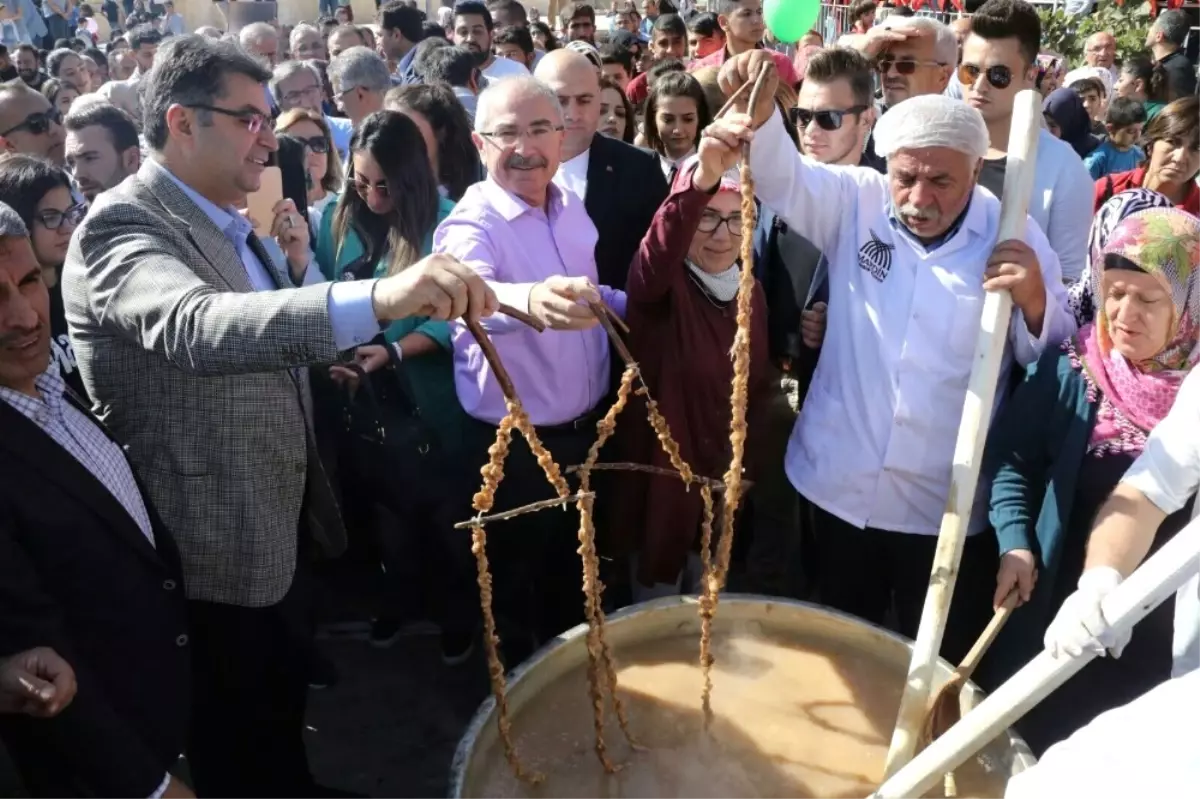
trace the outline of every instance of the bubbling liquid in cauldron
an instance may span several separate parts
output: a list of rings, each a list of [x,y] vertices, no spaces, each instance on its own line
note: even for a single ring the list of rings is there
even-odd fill
[[[547,776],[539,787],[522,784],[513,776],[498,744],[490,748],[471,782],[473,795],[497,797],[865,797],[881,783],[887,750],[903,687],[903,673],[855,648],[836,648],[827,641],[773,638],[735,634],[714,636],[713,722],[706,731],[700,704],[701,680],[697,639],[693,634],[667,638],[617,651],[620,690],[628,706],[633,734],[647,751],[630,750],[609,711],[605,738],[613,761],[624,766],[617,774],[605,774],[594,753],[593,719],[582,667],[554,682],[513,717],[514,740],[526,766]],[[1007,776],[978,757],[956,770],[959,797],[1001,797]],[[940,785],[930,796],[942,796]]]

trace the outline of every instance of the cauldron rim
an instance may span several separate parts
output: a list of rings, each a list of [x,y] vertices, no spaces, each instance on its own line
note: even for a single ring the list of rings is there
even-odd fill
[[[910,639],[886,628],[855,616],[819,604],[794,599],[747,593],[723,593],[720,598],[721,606],[740,605],[784,606],[811,612],[865,628],[911,650],[913,643]],[[485,725],[493,721],[495,698],[490,694],[478,708],[461,736],[452,761],[448,796],[454,799],[463,797],[470,758]],[[551,653],[586,635],[587,624],[579,624],[547,642],[525,661],[507,675],[507,683],[510,693],[527,673],[544,662]],[[694,595],[674,595],[628,606],[607,617],[607,624],[617,623],[628,618],[682,605],[698,607],[698,597]],[[1005,732],[1013,749],[1013,762],[1019,773],[1037,762],[1023,740],[1011,729]],[[973,693],[978,701],[983,695],[982,690],[971,681],[963,689],[963,696]],[[950,672],[955,667],[939,657],[936,670]]]

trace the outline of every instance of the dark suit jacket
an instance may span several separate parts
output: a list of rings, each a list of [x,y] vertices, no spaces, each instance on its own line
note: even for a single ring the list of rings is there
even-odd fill
[[[607,136],[596,134],[590,149],[585,207],[599,234],[595,254],[599,283],[624,291],[630,264],[659,207],[667,196],[668,186],[656,155]]]
[[[97,478],[43,431],[6,403],[0,400],[0,590],[0,657],[40,646],[52,647],[74,667],[79,689],[72,703],[53,720],[14,715],[0,716],[0,735],[34,796],[150,796],[184,748],[190,701],[190,648],[186,632],[186,605],[179,556],[174,542],[147,501],[155,538],[153,547],[132,518]]]

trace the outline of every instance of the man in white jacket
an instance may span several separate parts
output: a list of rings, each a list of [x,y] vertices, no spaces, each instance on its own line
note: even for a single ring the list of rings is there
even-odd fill
[[[914,97],[891,108],[875,127],[877,151],[889,160],[887,176],[865,168],[822,165],[797,153],[770,101],[776,79],[772,72],[755,113],[756,131],[745,114],[731,114],[707,127],[700,147],[736,147],[753,136],[750,159],[758,199],[827,256],[829,273],[828,328],[821,359],[788,448],[785,468],[794,487],[812,505],[820,601],[877,623],[882,622],[894,597],[901,633],[915,635],[927,587],[936,538],[950,485],[951,465],[986,290],[1010,290],[1015,305],[999,382],[1005,386],[1014,361],[1026,366],[1075,331],[1056,257],[1037,225],[1030,221],[1023,241],[997,242],[1000,201],[975,185],[988,144],[986,126],[977,109],[938,94]],[[987,502],[976,502],[943,649],[947,657],[961,656],[991,615],[990,596],[966,596],[970,591],[990,592],[998,560],[994,537],[985,535]],[[757,50],[727,61],[719,78],[728,97],[768,62]],[[987,480],[981,480],[977,497],[987,497]]]
[[[1034,88],[1038,72],[1037,58],[1041,37],[1041,23],[1033,6],[1021,0],[989,0],[971,17],[971,30],[964,41],[958,74],[967,104],[979,110],[987,124],[990,143],[979,182],[999,198],[1002,192],[1014,100],[1018,91]],[[1070,282],[1078,280],[1086,264],[1089,232],[1093,213],[1094,183],[1080,156],[1067,144],[1043,129],[1039,138],[1034,187],[1028,212],[1042,229],[1059,258],[1063,278]]]

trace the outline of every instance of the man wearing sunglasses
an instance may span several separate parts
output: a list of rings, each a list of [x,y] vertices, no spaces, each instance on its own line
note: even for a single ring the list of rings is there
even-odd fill
[[[1075,331],[1055,254],[1036,225],[1028,224],[1024,239],[997,243],[1001,203],[975,182],[988,146],[987,129],[979,113],[964,103],[936,94],[899,102],[874,127],[878,151],[888,159],[888,175],[862,168],[825,166],[794,152],[778,112],[773,107],[774,75],[769,75],[753,117],[736,112],[709,125],[699,147],[737,149],[751,136],[750,163],[758,199],[825,254],[828,264],[828,332],[805,404],[792,433],[784,465],[793,486],[811,505],[821,601],[880,624],[895,598],[900,632],[915,636],[951,477],[951,464],[986,291],[1009,290],[1015,307],[999,378],[1003,386],[1014,368],[1027,366]],[[986,502],[977,503],[962,561],[958,595],[947,626],[943,654],[951,660],[964,654],[990,615],[990,585],[999,563],[994,538],[986,533]],[[762,68],[763,56],[752,52],[723,67],[721,89],[730,96]]]
[[[64,143],[65,137],[61,114],[42,94],[19,82],[0,83],[0,150],[21,153],[46,159],[57,166],[63,167],[65,158]]]
[[[1034,88],[1039,69],[1037,63],[1041,37],[1041,24],[1034,7],[1022,0],[989,0],[972,16],[972,28],[963,45],[963,58],[956,77],[963,85],[966,102],[982,114],[989,132],[989,148],[978,182],[998,197],[1002,196],[1014,100],[1019,91]],[[1034,185],[1028,213],[1040,226],[1060,260],[1064,279],[1073,282],[1083,273],[1088,251],[1088,237],[1093,211],[1094,183],[1078,154],[1067,144],[1043,129],[1039,134]]]

